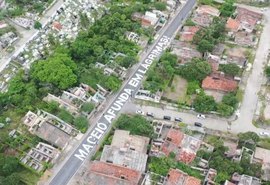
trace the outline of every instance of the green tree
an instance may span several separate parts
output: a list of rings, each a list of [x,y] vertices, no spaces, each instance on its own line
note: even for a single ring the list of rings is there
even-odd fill
[[[223,103],[234,108],[235,109],[238,103],[238,100],[235,93],[229,93],[225,95],[224,95],[222,99],[222,103]]]
[[[155,9],[162,11],[166,10],[167,5],[166,4],[165,2],[155,2],[154,5]]]
[[[185,65],[180,67],[179,72],[180,75],[189,81],[202,81],[205,77],[211,73],[211,67],[209,63],[203,60],[197,58],[193,58],[191,62],[186,63]]]
[[[223,116],[227,117],[232,115],[234,111],[234,108],[226,104],[222,103],[221,103],[217,105],[217,112],[220,113],[221,116]]]
[[[225,2],[221,5],[220,9],[221,15],[225,17],[229,17],[233,15],[235,8],[234,3],[236,2],[233,0],[225,0]]]
[[[190,81],[192,82],[188,82],[187,89],[187,94],[190,95],[198,93],[195,91],[201,90],[200,85],[198,81]]]
[[[79,129],[81,132],[85,133],[87,131],[89,124],[87,118],[86,118],[83,116],[79,116],[74,119],[74,123],[75,127]]]
[[[224,72],[224,73],[232,76],[236,76],[239,75],[239,74],[241,70],[239,66],[236,64],[232,63],[230,64],[223,64],[219,65],[219,70]]]
[[[200,41],[199,42],[197,46],[197,50],[201,52],[201,53],[210,52],[212,51],[214,47],[214,43],[211,43],[209,40],[203,39]]]
[[[265,69],[265,73],[268,78],[270,77],[270,66],[267,66]]]
[[[193,102],[194,107],[197,112],[208,113],[206,112],[214,111],[216,108],[216,104],[214,98],[211,96],[206,95],[202,94],[199,94],[194,100],[194,104]]]
[[[155,135],[153,127],[148,120],[147,120],[143,117],[139,115],[131,116],[123,114],[116,120],[115,125],[116,128],[131,131],[129,132],[133,135],[139,135],[153,138]]]
[[[260,137],[254,132],[245,132],[247,133],[242,133],[238,134],[239,140],[239,147],[243,147],[244,146],[250,149],[255,150],[255,148],[257,144],[260,140]]]
[[[16,158],[7,156],[7,157],[2,155],[1,153],[0,156],[0,175],[7,176],[11,175],[13,173],[18,171],[19,163],[18,159]]]
[[[54,55],[50,57],[46,60],[41,60],[35,63],[34,64],[31,69],[31,76],[35,79],[41,82],[44,82],[52,84],[61,89],[66,89],[70,87],[76,83],[77,81],[76,70],[77,72],[77,67],[73,60],[66,54],[59,53],[55,53]]]
[[[68,111],[64,109],[60,109],[60,111],[57,115],[59,118],[68,123],[72,124],[73,122],[73,117]]]
[[[92,111],[95,107],[95,105],[93,103],[87,102],[83,104],[80,109],[81,111],[87,113],[91,113]]]
[[[42,28],[42,24],[38,21],[35,21],[34,24],[34,28],[39,30],[40,29]]]

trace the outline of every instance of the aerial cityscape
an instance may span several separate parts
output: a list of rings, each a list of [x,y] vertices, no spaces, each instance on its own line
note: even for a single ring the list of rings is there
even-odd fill
[[[0,0],[0,185],[270,185],[270,0]]]

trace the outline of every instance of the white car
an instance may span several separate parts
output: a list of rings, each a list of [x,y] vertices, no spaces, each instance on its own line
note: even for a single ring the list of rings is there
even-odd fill
[[[144,115],[144,112],[141,110],[137,110],[136,113],[139,114]]]
[[[270,136],[270,133],[268,132],[263,131],[258,134],[261,136],[268,136],[266,137]]]
[[[197,117],[199,119],[205,119],[206,118],[205,115],[201,114],[198,114]]]

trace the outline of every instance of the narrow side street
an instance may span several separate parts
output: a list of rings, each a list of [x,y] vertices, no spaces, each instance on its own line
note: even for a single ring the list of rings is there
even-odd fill
[[[260,90],[261,86],[263,82],[264,74],[264,66],[266,63],[267,56],[270,48],[270,9],[266,9],[268,10],[264,12],[264,27],[257,50],[254,62],[252,67],[252,71],[248,79],[247,84],[244,95],[243,100],[241,104],[240,110],[240,116],[236,121],[232,122],[232,124],[231,128],[233,133],[242,132],[253,131],[257,132],[262,129],[260,129],[256,128],[252,123],[258,100],[258,95],[257,95]]]

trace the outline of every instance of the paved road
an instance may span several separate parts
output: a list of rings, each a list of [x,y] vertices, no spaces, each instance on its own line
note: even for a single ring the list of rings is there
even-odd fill
[[[136,110],[142,110],[145,114],[148,112],[153,113],[155,119],[163,119],[163,116],[170,116],[172,121],[173,121],[175,117],[182,118],[183,122],[190,125],[194,125],[194,122],[198,122],[202,123],[204,127],[215,130],[223,131],[227,131],[228,127],[227,121],[225,120],[217,119],[205,116],[207,117],[204,119],[198,119],[196,113],[180,112],[175,108],[169,107],[162,108],[158,107],[149,106],[143,105],[137,105],[132,102],[128,102],[124,107],[121,112],[121,113],[134,114],[136,113]]]
[[[64,164],[58,173],[51,179],[50,185],[66,185],[82,164],[85,159],[88,158],[94,154],[97,146],[102,140],[105,134],[110,130],[112,121],[114,120],[130,97],[133,96],[136,91],[139,87],[142,80],[146,72],[149,68],[152,62],[160,57],[163,51],[167,48],[171,41],[171,39],[174,35],[175,31],[180,27],[182,20],[186,18],[196,2],[196,0],[189,0],[177,14],[168,25],[164,27],[164,32],[161,32],[159,37],[152,46],[149,50],[146,56],[140,63],[138,67],[134,73],[131,77],[123,86],[111,104],[107,103],[109,105],[104,113],[98,121],[94,125],[85,135],[82,141],[75,150],[70,157],[66,160]]]
[[[34,29],[28,30],[22,28],[16,25],[15,27],[18,31],[20,33],[20,37],[22,37],[13,45],[15,48],[15,52],[7,56],[3,57],[0,58],[0,72],[11,62],[12,58],[14,58],[18,56],[23,50],[24,49],[26,44],[30,41],[36,37],[39,31]],[[40,21],[42,24],[43,25],[47,24],[50,19],[50,18],[56,11],[56,10],[60,8],[64,2],[63,0],[57,0],[55,4],[53,4],[51,8],[41,17]]]
[[[258,96],[257,94],[260,90],[262,84],[264,80],[263,81],[264,75],[264,66],[266,62],[267,56],[269,52],[270,46],[270,9],[268,9],[268,10],[264,12],[265,17],[265,21],[262,23],[265,25],[262,33],[256,54],[254,62],[252,67],[252,71],[248,79],[243,100],[243,101],[240,108],[240,116],[237,120],[232,123],[232,131],[235,132],[240,132],[253,131],[258,132],[263,130],[255,127],[252,123],[253,118],[256,108],[258,100]]]

